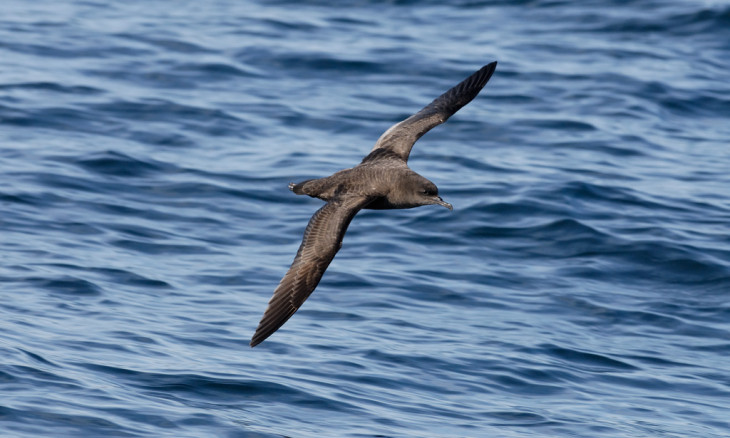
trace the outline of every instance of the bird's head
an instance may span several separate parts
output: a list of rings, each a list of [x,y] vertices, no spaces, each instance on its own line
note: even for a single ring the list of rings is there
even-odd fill
[[[414,206],[431,205],[440,205],[449,209],[449,210],[453,210],[453,206],[445,201],[439,196],[437,187],[434,183],[416,174],[409,182],[409,197]]]

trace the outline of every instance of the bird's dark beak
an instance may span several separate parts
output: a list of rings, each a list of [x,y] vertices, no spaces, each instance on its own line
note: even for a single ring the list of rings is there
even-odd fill
[[[453,206],[450,204],[444,201],[443,200],[442,198],[437,196],[435,199],[435,204],[437,204],[447,208],[453,211]]]

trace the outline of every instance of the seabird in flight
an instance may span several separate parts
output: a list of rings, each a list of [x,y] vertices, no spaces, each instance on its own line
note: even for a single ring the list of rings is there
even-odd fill
[[[402,209],[428,205],[441,205],[451,210],[453,206],[439,197],[437,185],[408,168],[407,161],[414,143],[429,130],[442,123],[476,97],[495,71],[497,62],[491,62],[437,98],[418,112],[388,129],[378,140],[370,153],[357,166],[337,172],[330,176],[289,185],[290,190],[299,196],[304,194],[324,200],[326,204],[313,215],[306,228],[303,239],[292,264],[276,289],[250,343],[251,347],[258,345],[282,326],[299,308],[315,289],[328,266],[342,245],[343,237],[353,217],[362,209]]]

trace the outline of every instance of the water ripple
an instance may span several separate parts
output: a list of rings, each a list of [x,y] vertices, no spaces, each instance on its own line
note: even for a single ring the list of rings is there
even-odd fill
[[[428,2],[365,0],[339,5],[318,1],[175,3],[175,7],[137,2],[26,2],[7,0],[0,21],[0,234],[1,436],[240,436],[251,437],[310,436],[551,436],[708,438],[727,436],[730,258],[728,179],[730,7],[722,2],[491,1]],[[496,58],[500,64],[482,95],[419,141],[408,163],[435,182],[454,211],[437,208],[359,212],[341,248],[312,297],[276,335],[252,351],[247,342],[272,292],[293,258],[307,222],[322,202],[292,195],[286,184],[325,175],[358,163],[385,129],[413,113],[474,69]]]

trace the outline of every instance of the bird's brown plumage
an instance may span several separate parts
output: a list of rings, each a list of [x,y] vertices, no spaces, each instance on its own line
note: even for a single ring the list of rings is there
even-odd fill
[[[305,231],[302,242],[291,266],[274,292],[267,309],[251,341],[252,347],[261,342],[283,325],[296,311],[315,289],[326,269],[341,246],[343,237],[350,222],[357,212],[372,199],[362,196],[345,196],[333,199],[317,211],[311,218]]]
[[[390,128],[379,138],[370,154],[356,167],[344,170],[327,177],[290,185],[290,189],[297,194],[305,194],[325,200],[326,204],[313,215],[304,233],[302,242],[291,266],[277,287],[251,341],[251,347],[258,345],[284,324],[299,308],[314,290],[342,244],[343,237],[353,217],[363,208],[385,209],[406,208],[435,204],[451,209],[451,205],[442,200],[435,185],[409,168],[406,163],[413,145],[426,132],[445,121],[475,97],[493,74],[497,63],[493,62],[485,66],[440,96],[418,112]]]
[[[402,160],[407,161],[411,150],[416,141],[429,130],[445,121],[477,96],[480,90],[484,87],[495,71],[497,62],[493,62],[485,66],[434,100],[428,105],[413,115],[389,128],[377,141],[372,151],[379,149],[388,149],[398,155]]]

